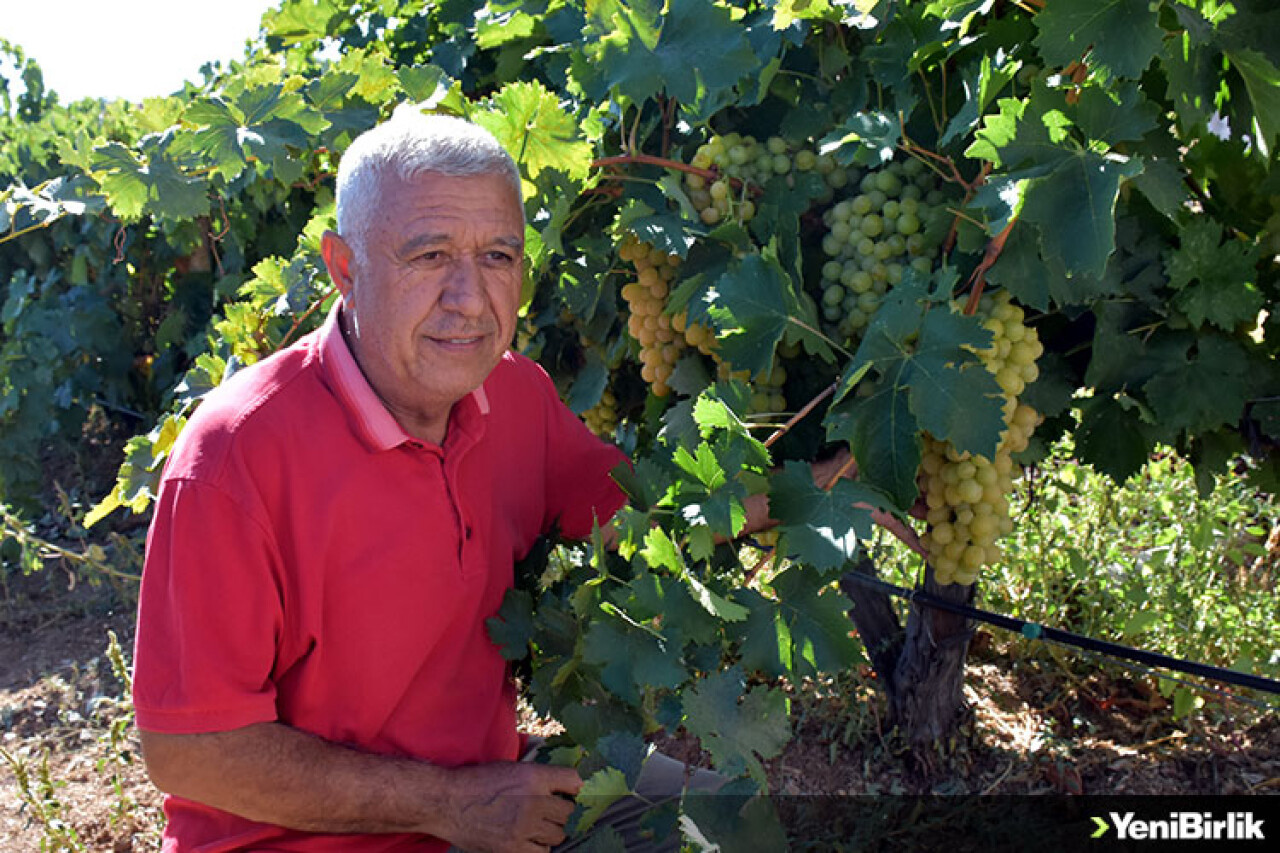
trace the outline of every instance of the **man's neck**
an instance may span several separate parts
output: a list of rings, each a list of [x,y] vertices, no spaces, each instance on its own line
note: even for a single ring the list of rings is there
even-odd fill
[[[399,407],[385,396],[372,381],[362,362],[357,337],[350,328],[350,321],[345,310],[340,309],[338,319],[340,329],[347,347],[369,386],[387,411],[406,433],[416,439],[443,447],[447,434],[449,422],[452,412],[452,406],[448,407],[441,416],[424,417],[420,412]]]

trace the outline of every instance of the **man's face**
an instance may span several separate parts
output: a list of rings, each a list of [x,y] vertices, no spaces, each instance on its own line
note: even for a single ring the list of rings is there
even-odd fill
[[[384,174],[378,185],[378,205],[372,213],[361,259],[353,258],[340,239],[325,254],[343,296],[352,349],[369,382],[401,424],[412,434],[440,442],[451,406],[483,383],[513,339],[521,287],[523,259],[523,223],[519,199],[510,183],[498,175],[451,177],[432,173],[408,181]],[[333,268],[346,256],[348,276]]]

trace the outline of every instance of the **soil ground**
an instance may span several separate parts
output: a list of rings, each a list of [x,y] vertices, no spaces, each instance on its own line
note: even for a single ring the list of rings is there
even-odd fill
[[[797,736],[783,754],[766,763],[772,791],[790,795],[951,794],[1280,794],[1280,720],[1253,706],[1210,695],[1206,709],[1179,722],[1145,678],[1103,669],[1088,671],[1050,657],[1026,657],[1023,645],[978,632],[967,672],[968,720],[948,751],[922,756],[904,749],[883,721],[884,705],[866,668],[796,691],[792,707]],[[140,765],[122,688],[107,653],[112,631],[127,657],[132,640],[132,613],[100,591],[66,591],[64,580],[52,575],[29,583],[0,609],[0,850],[22,853],[47,849],[80,849],[118,853],[155,850],[162,820],[159,797]],[[678,735],[662,739],[663,750],[694,763],[708,763],[695,741]],[[529,720],[545,733],[554,726]]]

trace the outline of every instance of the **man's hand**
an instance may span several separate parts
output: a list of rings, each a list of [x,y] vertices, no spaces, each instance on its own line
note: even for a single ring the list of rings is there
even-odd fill
[[[443,812],[451,816],[451,824],[441,835],[468,853],[541,853],[565,840],[564,826],[575,806],[571,798],[581,789],[582,781],[575,770],[566,768],[520,762],[478,765],[451,770],[450,805]]]

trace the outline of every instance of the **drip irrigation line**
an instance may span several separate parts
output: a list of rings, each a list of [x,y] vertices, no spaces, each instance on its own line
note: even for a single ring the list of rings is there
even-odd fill
[[[922,605],[944,610],[1018,633],[1030,640],[1043,639],[1105,655],[1129,660],[1149,666],[1170,669],[1275,695],[1280,695],[1280,681],[1212,665],[1191,661],[1077,634],[962,604],[947,601],[922,590],[909,590],[860,571],[849,571],[844,577],[859,583]]]
[[[1247,704],[1265,711],[1274,711],[1277,707],[1274,700],[1270,702],[1248,696],[1223,688],[1177,676],[1158,672],[1154,669],[1137,663],[1082,649],[1082,651],[1096,661],[1109,656],[1113,664],[1136,673],[1154,676],[1197,691],[1213,694],[1221,698],[1239,703]]]

